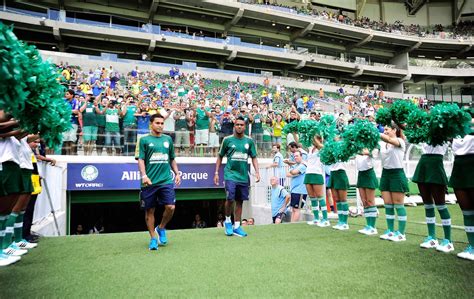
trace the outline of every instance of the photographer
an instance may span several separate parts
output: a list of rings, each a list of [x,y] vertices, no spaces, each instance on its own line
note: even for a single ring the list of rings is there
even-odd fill
[[[123,116],[124,143],[124,154],[129,157],[135,153],[135,147],[137,139],[137,122],[135,116],[136,111],[137,113],[137,108],[135,100],[133,96],[129,94],[125,103],[121,108],[121,113]]]
[[[225,112],[222,116],[220,122],[219,142],[221,143],[224,138],[233,134],[234,124],[234,118],[232,114],[227,112]]]
[[[118,107],[118,102],[113,97],[109,97],[107,105],[102,111],[105,115],[106,120],[105,129],[105,144],[108,155],[112,155],[112,149],[115,147],[116,155],[120,155],[121,151],[120,137],[120,133],[119,120],[123,115]]]
[[[258,150],[261,151],[263,148],[263,127],[262,125],[264,121],[265,123],[265,117],[259,112],[257,103],[252,105],[252,110],[249,116],[249,120],[252,125],[251,134],[252,139],[253,139],[256,144]]]
[[[176,111],[174,115],[175,123],[175,147],[177,150],[177,154],[180,155],[183,149],[185,154],[189,154],[190,140],[190,132],[188,126],[188,122],[191,122],[189,110],[186,106],[187,106],[185,102],[181,102],[179,107]]]
[[[92,154],[97,137],[98,127],[96,114],[100,114],[101,112],[99,108],[95,96],[88,96],[83,102],[81,107],[79,110],[82,114],[83,129],[82,130],[83,134],[84,150],[84,155],[92,155]]]

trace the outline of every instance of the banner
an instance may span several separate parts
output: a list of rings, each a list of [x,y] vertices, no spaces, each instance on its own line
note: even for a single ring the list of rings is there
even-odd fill
[[[67,188],[68,191],[116,190],[139,190],[141,182],[141,175],[138,169],[138,163],[68,163]],[[215,164],[180,164],[178,166],[181,176],[181,185],[176,189],[205,188],[223,188],[223,166],[219,172],[219,177],[221,180],[218,187],[213,183],[215,168]],[[174,179],[174,173],[172,175]]]

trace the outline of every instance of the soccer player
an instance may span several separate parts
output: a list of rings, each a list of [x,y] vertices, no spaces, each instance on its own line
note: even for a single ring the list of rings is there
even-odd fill
[[[287,207],[290,201],[290,195],[284,187],[279,184],[279,178],[273,175],[270,180],[271,186],[271,199],[272,219],[274,224],[280,224],[285,216]]]
[[[151,129],[150,134],[141,138],[139,142],[139,151],[138,164],[142,179],[142,186],[140,194],[141,205],[145,210],[145,219],[151,239],[149,245],[149,250],[157,250],[158,246],[157,233],[159,236],[159,241],[161,245],[167,245],[167,240],[165,227],[172,217],[174,213],[175,205],[175,194],[171,169],[175,176],[174,182],[177,187],[181,182],[180,174],[175,159],[174,146],[170,136],[163,134],[164,121],[164,117],[159,114],[155,114],[150,117]],[[161,223],[155,229],[155,221],[154,212],[157,204],[164,205],[165,209],[163,214]]]
[[[223,156],[227,157],[227,163],[224,170],[224,177],[226,193],[225,214],[225,235],[230,236],[235,235],[241,237],[247,236],[247,234],[242,228],[240,223],[241,219],[243,201],[248,200],[249,194],[249,169],[248,158],[250,157],[256,173],[256,182],[260,181],[256,147],[254,141],[250,138],[244,135],[245,129],[245,122],[244,118],[240,116],[236,118],[234,125],[234,134],[225,138],[222,142],[216,162],[216,166],[214,180],[215,185],[219,185],[219,169],[222,163]],[[234,201],[236,205],[234,215],[234,226],[232,226],[231,217]]]
[[[433,146],[426,144],[421,144],[423,153],[417,165],[412,181],[417,183],[424,205],[426,218],[426,222],[428,227],[428,235],[420,245],[421,248],[435,248],[439,251],[448,252],[455,250],[451,238],[451,220],[449,211],[445,203],[445,195],[448,182],[443,163],[443,157],[447,150],[448,144]],[[435,209],[435,205],[440,215],[444,232],[444,237],[439,244],[436,237],[435,228],[436,224]]]
[[[321,136],[313,136],[313,147],[311,151],[308,155],[307,163],[307,168],[304,180],[309,198],[311,202],[312,209],[314,217],[313,221],[307,223],[311,225],[317,225],[321,227],[326,227],[330,226],[327,215],[327,208],[324,193],[325,193],[324,186],[323,167],[320,160],[319,151],[323,146]],[[320,222],[319,215],[319,208],[321,208],[323,218]]]
[[[366,226],[357,232],[367,235],[375,235],[379,233],[375,227],[377,216],[377,208],[375,205],[375,189],[378,188],[378,181],[373,167],[374,163],[372,153],[368,149],[364,149],[360,154],[356,156],[356,162],[358,173],[357,182],[357,186],[364,208],[364,216],[366,219]]]
[[[458,257],[469,260],[474,261],[474,182],[472,175],[474,172],[474,128],[471,121],[471,133],[463,138],[455,139],[453,140],[452,147],[455,157],[452,173],[450,178],[449,185],[453,188],[463,214],[465,230],[467,235],[468,245],[463,252],[458,253]]]
[[[387,225],[388,229],[379,237],[384,240],[390,240],[395,242],[406,241],[405,230],[407,218],[406,208],[404,206],[404,202],[405,192],[408,192],[408,182],[403,169],[403,159],[406,147],[401,128],[393,122],[390,126],[385,126],[384,133],[381,133],[381,139],[386,143],[381,146],[382,167],[383,167],[380,183],[380,189],[385,206]],[[398,216],[399,231],[394,231],[395,214],[395,210]]]
[[[291,222],[299,221],[300,215],[300,211],[302,199],[306,199],[307,191],[304,184],[304,179],[307,167],[303,162],[303,158],[301,152],[297,150],[293,153],[295,162],[296,164],[293,165],[287,173],[287,177],[292,178],[290,184],[291,202],[290,204],[292,209]]]

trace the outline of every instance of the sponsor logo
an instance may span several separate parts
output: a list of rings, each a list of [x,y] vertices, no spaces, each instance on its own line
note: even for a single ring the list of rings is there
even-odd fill
[[[169,148],[169,144],[166,140],[163,144],[163,145],[165,148]]]
[[[98,177],[99,173],[98,169],[94,166],[92,165],[88,165],[84,167],[83,167],[81,171],[81,176],[84,180],[89,181],[93,181]]]
[[[249,149],[249,144],[245,143],[247,144],[244,145],[245,149]]]

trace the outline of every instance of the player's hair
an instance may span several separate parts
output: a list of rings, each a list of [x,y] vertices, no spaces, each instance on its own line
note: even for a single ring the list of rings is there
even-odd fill
[[[68,93],[72,95],[73,96],[75,96],[75,91],[72,89],[68,89],[67,92]]]
[[[155,114],[153,114],[150,118],[150,123],[153,123],[156,118],[160,118],[164,120],[164,118],[161,114],[157,113]]]
[[[290,142],[288,145],[289,147],[294,148],[298,148],[298,144],[297,143],[293,141],[294,142]]]
[[[239,115],[236,119],[236,121],[239,120],[244,121],[245,123],[245,121],[244,117],[240,116]]]

